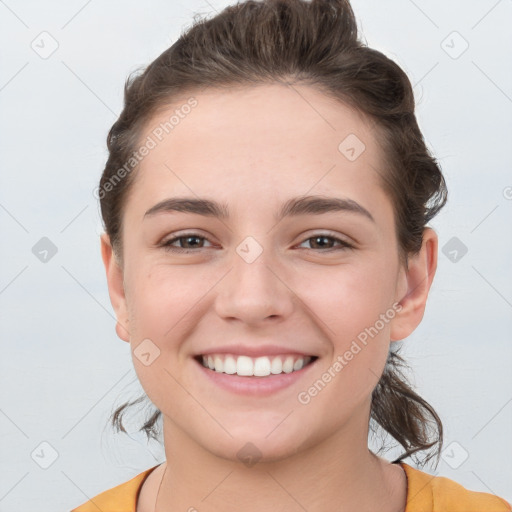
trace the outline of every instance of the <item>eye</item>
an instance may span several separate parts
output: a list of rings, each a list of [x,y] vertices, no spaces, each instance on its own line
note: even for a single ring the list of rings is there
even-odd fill
[[[354,249],[353,245],[339,238],[330,235],[326,233],[322,233],[314,236],[307,239],[301,243],[306,243],[313,240],[312,246],[314,246],[309,249],[316,250],[323,249],[323,252],[327,252],[331,250],[335,250]],[[334,247],[332,246],[338,242],[338,247]]]
[[[208,241],[205,237],[201,236],[196,233],[186,233],[174,237],[166,241],[161,244],[164,249],[169,251],[180,252],[194,252],[195,249],[202,249],[201,241]],[[179,242],[182,247],[177,247],[172,244]]]
[[[207,238],[195,233],[186,233],[174,237],[160,244],[165,250],[175,252],[185,253],[198,252],[196,250],[204,248],[204,240],[210,243]],[[310,237],[304,241],[301,245],[308,242],[313,241],[312,246],[308,249],[315,250],[321,250],[321,252],[326,252],[338,250],[353,249],[354,247],[347,242],[337,237],[325,233]],[[178,242],[182,247],[174,246]],[[338,247],[334,246],[338,243]]]

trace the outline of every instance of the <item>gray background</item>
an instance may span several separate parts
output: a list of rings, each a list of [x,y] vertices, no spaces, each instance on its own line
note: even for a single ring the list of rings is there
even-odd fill
[[[114,435],[105,425],[112,408],[142,391],[133,371],[128,344],[117,339],[99,249],[99,235],[102,231],[97,200],[92,196],[106,158],[105,135],[121,109],[123,82],[128,73],[156,58],[191,23],[193,12],[208,13],[222,8],[230,2],[210,1],[26,1],[0,0],[0,152],[1,174],[0,200],[1,254],[0,287],[1,341],[0,436],[0,511],[64,511],[162,461],[163,452],[154,442],[148,446],[140,434]],[[452,478],[470,489],[497,493],[512,502],[512,342],[511,222],[512,212],[511,138],[512,134],[511,0],[391,0],[353,0],[353,6],[368,43],[397,61],[408,73],[415,88],[420,126],[444,171],[450,191],[449,204],[432,223],[440,238],[439,266],[423,323],[405,344],[405,352],[414,371],[413,382],[445,421],[446,451],[437,469],[424,470]],[[53,255],[48,246],[47,236],[58,251]]]

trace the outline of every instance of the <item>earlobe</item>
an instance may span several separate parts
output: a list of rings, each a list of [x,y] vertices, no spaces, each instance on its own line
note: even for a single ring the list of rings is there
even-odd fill
[[[411,334],[419,324],[423,317],[429,292],[437,267],[438,237],[434,230],[426,227],[423,232],[423,239],[422,246],[419,252],[408,259],[408,268],[401,269],[397,291],[396,301],[400,304],[401,308],[391,323],[391,341],[402,340]]]
[[[106,273],[108,287],[110,300],[116,315],[117,320],[116,327],[116,332],[119,337],[126,342],[130,342],[130,334],[128,328],[128,312],[124,287],[123,270],[116,258],[108,235],[105,233],[100,236],[101,246],[101,253]]]

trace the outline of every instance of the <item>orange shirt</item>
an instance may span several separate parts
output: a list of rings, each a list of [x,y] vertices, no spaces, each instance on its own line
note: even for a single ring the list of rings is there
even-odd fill
[[[512,512],[512,507],[507,501],[492,494],[472,491],[468,490],[456,482],[445,477],[435,476],[414,468],[405,463],[399,462],[407,477],[407,503],[405,512]],[[136,512],[136,505],[139,492],[144,481],[147,477],[158,465],[139,474],[130,480],[100,494],[77,508],[70,512]]]

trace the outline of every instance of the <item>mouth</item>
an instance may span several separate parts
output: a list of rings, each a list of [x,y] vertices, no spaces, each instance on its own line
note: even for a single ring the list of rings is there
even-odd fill
[[[267,356],[251,357],[246,355],[228,354],[217,354],[200,355],[193,357],[201,366],[213,372],[242,377],[253,377],[266,378],[283,374],[289,374],[299,371],[313,363],[319,358],[313,355],[309,356],[288,354]]]

